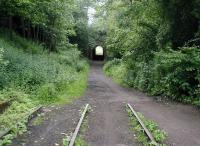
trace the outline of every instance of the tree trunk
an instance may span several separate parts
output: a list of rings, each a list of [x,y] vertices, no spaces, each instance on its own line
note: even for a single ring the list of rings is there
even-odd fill
[[[25,39],[26,36],[25,27],[25,23],[23,18],[21,18],[22,31],[22,34]]]
[[[8,19],[9,23],[8,21],[9,24],[10,36],[12,39],[12,34],[13,24],[13,20],[12,16],[9,16],[9,21]]]
[[[28,35],[27,37],[30,38],[31,36],[31,31],[30,22],[28,22],[28,33],[27,31]]]
[[[36,26],[33,26],[33,39],[36,40]]]
[[[9,16],[9,30],[12,30],[13,24],[13,20],[12,16]]]
[[[39,26],[37,26],[36,29],[36,40],[38,40],[39,32]]]

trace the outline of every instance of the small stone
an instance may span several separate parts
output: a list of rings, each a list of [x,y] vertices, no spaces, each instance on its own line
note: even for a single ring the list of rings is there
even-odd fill
[[[67,136],[67,134],[65,133],[61,133],[61,135],[63,135]]]

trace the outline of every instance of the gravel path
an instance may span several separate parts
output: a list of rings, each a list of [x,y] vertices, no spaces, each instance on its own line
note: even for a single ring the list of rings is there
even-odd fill
[[[142,93],[131,89],[127,89],[120,86],[115,83],[109,78],[104,75],[102,69],[102,63],[93,62],[91,69],[91,72],[89,78],[89,85],[84,97],[79,100],[75,101],[72,105],[68,105],[60,107],[50,107],[45,109],[45,122],[38,126],[30,126],[30,132],[17,138],[14,142],[12,146],[54,146],[55,143],[61,143],[64,133],[68,134],[72,132],[75,127],[79,117],[79,108],[87,103],[91,104],[93,111],[88,115],[89,119],[89,127],[85,134],[86,139],[91,146],[136,146],[140,145],[136,141],[129,125],[128,115],[125,111],[125,104],[128,102],[134,106],[135,110],[142,113],[145,117],[155,121],[163,129],[168,133],[168,138],[166,142],[167,146],[200,146],[200,112],[196,109],[194,107],[180,104],[158,102]]]

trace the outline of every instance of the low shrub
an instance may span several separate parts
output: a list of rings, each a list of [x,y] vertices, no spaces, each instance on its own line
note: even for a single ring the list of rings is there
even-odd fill
[[[104,70],[106,71],[110,69],[112,69],[110,68],[116,65],[119,65],[121,63],[121,59],[114,58],[113,60],[107,62],[104,66]]]
[[[122,61],[119,59],[115,59],[113,60],[108,62],[104,65],[104,69],[103,67],[105,73],[109,76],[113,77],[113,79],[117,82],[121,84],[123,84],[124,76],[125,71],[126,73],[125,68],[123,63],[122,65]]]
[[[57,98],[57,94],[58,94],[56,90],[55,85],[51,83],[41,86],[39,90],[38,89],[38,94],[37,94],[40,100],[48,102],[56,101],[54,100]]]

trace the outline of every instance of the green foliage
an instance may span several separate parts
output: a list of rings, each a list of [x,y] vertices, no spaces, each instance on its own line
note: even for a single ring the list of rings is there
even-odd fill
[[[78,136],[76,140],[75,146],[89,146],[86,142],[84,138],[82,136]]]
[[[104,68],[104,71],[108,74],[106,75],[110,75],[108,76],[112,75],[112,70],[111,72],[112,67],[119,65],[121,62],[121,60],[119,59],[112,59],[114,60],[110,61],[105,64],[103,70]]]
[[[198,92],[199,88],[199,70],[200,56],[199,49],[195,47],[185,47],[180,51],[160,52],[156,54],[155,59],[156,64],[153,70],[154,71],[152,77],[154,78],[155,84],[156,84],[154,88],[158,88],[158,86],[162,87],[163,89],[162,91],[164,95],[169,96],[174,99],[179,101],[190,102],[190,103],[199,98]]]
[[[68,146],[69,144],[69,139],[65,138],[63,140],[63,146]]]
[[[83,54],[86,56],[88,52],[87,53],[88,45],[88,18],[87,14],[88,8],[89,6],[88,1],[78,0],[76,2],[76,10],[73,14],[75,19],[75,30],[77,35],[70,38],[70,40],[74,43],[78,44],[78,46]]]
[[[41,115],[37,115],[39,116],[35,119],[34,118],[33,124],[34,126],[41,125],[44,121],[45,120],[43,115],[39,114]]]
[[[6,36],[0,35],[0,48],[4,48],[4,53],[2,50],[1,55],[2,61],[7,63],[1,64],[0,73],[0,102],[13,100],[12,104],[0,115],[0,124],[1,122],[0,131],[3,131],[11,127],[12,132],[11,135],[4,136],[4,140],[0,141],[0,145],[10,145],[12,139],[18,135],[26,131],[26,124],[28,119],[28,115],[37,107],[42,104],[64,104],[69,103],[83,94],[87,86],[87,77],[89,68],[86,60],[80,58],[80,52],[73,46],[67,50],[60,51],[56,53],[48,53],[39,49],[43,47],[39,45],[30,41],[28,41],[16,35],[13,35],[13,41],[9,40]],[[31,51],[33,47],[35,51],[36,50],[40,50],[33,53]],[[25,41],[24,44],[21,42]]]
[[[162,11],[162,16],[166,21],[167,19],[170,30],[169,28],[169,35],[170,35],[169,39],[173,46],[173,49],[178,49],[178,47],[181,47],[186,43],[191,40],[195,38],[195,36],[198,31],[199,22],[199,18],[196,12],[197,12],[200,7],[199,6],[199,1],[197,0],[189,0],[191,1],[183,0],[182,1],[176,0],[161,0],[160,3],[160,4]],[[194,44],[196,43],[195,41]]]
[[[106,74],[107,75],[113,77],[113,79],[117,82],[121,84],[123,84],[124,77],[126,70],[125,66],[124,65],[121,61],[120,59],[114,59],[111,61],[109,61],[105,64],[103,69]]]
[[[57,92],[55,88],[55,85],[51,83],[51,84],[44,85],[41,87],[40,88],[38,91],[39,98],[43,101],[47,100],[47,101],[51,102],[54,101],[56,100],[54,99],[57,99],[56,95],[57,97]]]
[[[5,99],[3,100],[8,100],[7,97],[11,98],[15,98],[14,102],[12,102],[11,106],[2,114],[0,116],[0,121],[1,125],[0,127],[0,131],[4,131],[8,129],[9,128],[11,128],[12,132],[11,134],[5,136],[3,140],[0,140],[0,145],[4,145],[5,144],[6,146],[11,144],[12,141],[11,140],[17,135],[19,135],[26,131],[26,124],[28,120],[28,116],[33,112],[37,104],[36,101],[34,101],[28,98],[29,95],[24,93],[23,91],[17,91],[13,89],[11,90],[13,91],[4,91],[0,93],[1,100],[3,98]]]
[[[48,54],[44,52],[39,54],[30,54],[26,53],[22,50],[18,49],[18,50],[14,47],[14,43],[7,43],[7,41],[3,39],[0,39],[0,46],[6,48],[6,50],[4,53],[4,58],[10,62],[7,65],[0,69],[1,82],[0,86],[1,88],[6,86],[8,87],[13,85],[20,87],[29,91],[35,91],[38,87],[47,83],[57,84],[60,89],[63,84],[68,84],[75,81],[76,76],[76,72],[81,71],[85,69],[84,64],[85,66],[86,62],[80,61],[79,56],[80,58],[80,53],[74,48],[70,51],[61,52],[58,54],[54,53]]]
[[[38,54],[43,52],[44,48],[44,46],[43,45],[21,37],[17,34],[14,32],[7,29],[0,28],[0,37],[4,39],[2,41],[1,39],[2,46],[4,43],[5,47],[7,44],[5,43],[8,43],[13,46],[22,50],[27,53]],[[10,37],[10,33],[12,33],[12,38]]]
[[[123,84],[139,89],[139,90],[147,92],[152,95],[161,95],[165,97],[168,97],[173,100],[180,101],[186,103],[191,103],[199,106],[199,74],[200,58],[199,49],[195,47],[185,47],[180,51],[163,51],[156,53],[153,61],[149,64],[145,63],[138,63],[130,67],[130,64],[121,66],[120,64],[124,64],[124,62],[114,64],[112,63],[116,61],[111,61],[107,63],[104,67],[106,74],[112,77],[117,81],[121,80],[119,83]],[[116,72],[120,69],[120,73]]]
[[[130,1],[130,2],[121,0],[113,1],[108,0],[105,4],[106,11],[107,33],[107,38],[106,42],[107,54],[109,58],[121,58],[121,63],[117,64],[113,64],[113,62],[108,62],[105,66],[105,72],[116,80],[121,80],[119,82],[146,92],[152,95],[160,95],[178,101],[199,105],[200,98],[199,97],[199,88],[200,84],[199,79],[199,63],[200,59],[199,48],[199,28],[198,30],[200,20],[199,13],[200,4],[199,0],[195,0],[189,1],[185,0],[181,1],[177,0],[163,0],[159,1],[153,0]],[[120,74],[116,71],[121,70]]]
[[[3,48],[0,48],[0,65],[2,65],[4,63],[3,58],[3,51],[4,53]]]
[[[147,128],[152,134],[159,146],[165,146],[164,141],[166,140],[167,136],[166,132],[162,130],[160,130],[158,125],[153,121],[146,119],[142,114],[138,113],[137,113],[140,118],[144,123],[144,124]],[[130,123],[133,128],[134,132],[136,132],[136,137],[138,141],[142,143],[146,146],[153,146],[154,144],[150,142],[144,130],[134,115],[128,107],[126,109],[128,113],[130,119]]]
[[[2,26],[7,27],[11,30],[14,30],[20,33],[23,37],[28,38],[45,43],[47,47],[51,50],[49,51],[56,50],[62,46],[63,47],[69,44],[68,39],[69,36],[75,35],[74,26],[74,19],[72,15],[75,9],[74,0],[70,0],[66,1],[60,0],[55,1],[53,0],[42,0],[44,1],[30,0],[23,1],[15,0],[2,0],[0,4],[0,19],[4,22]]]

